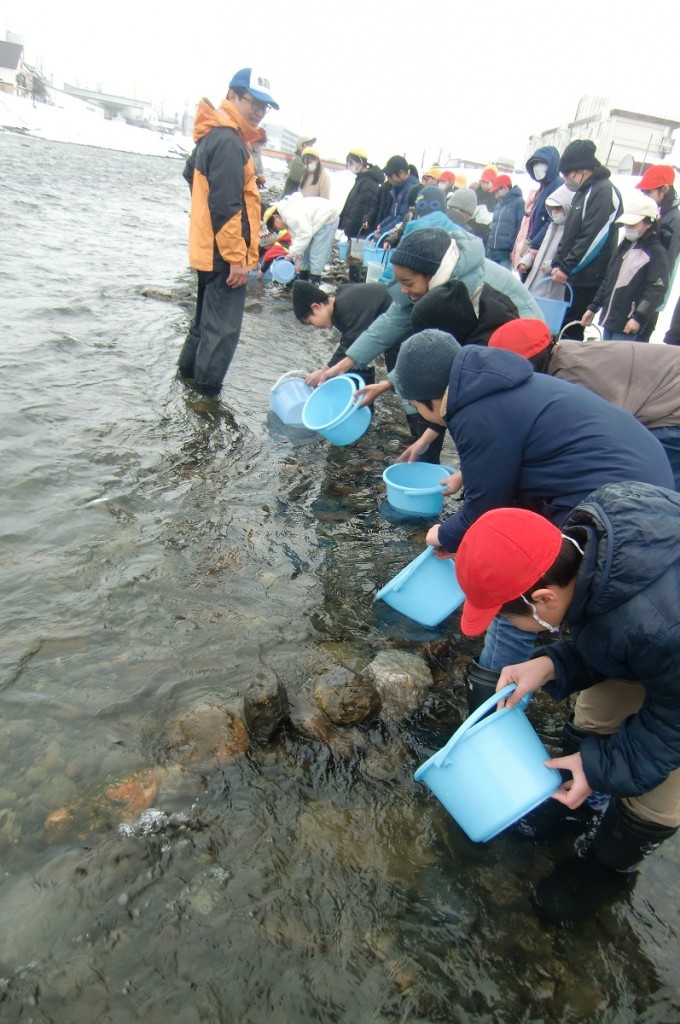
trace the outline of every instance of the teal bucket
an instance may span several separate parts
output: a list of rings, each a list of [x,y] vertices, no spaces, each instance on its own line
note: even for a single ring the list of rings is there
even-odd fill
[[[441,484],[442,478],[449,476],[455,471],[443,465],[420,462],[396,463],[386,468],[382,475],[387,491],[387,499],[391,506],[399,511],[418,516],[438,517],[441,513],[443,508],[443,493],[445,486]]]
[[[556,300],[541,296],[532,291],[532,295],[540,309],[551,334],[555,335],[560,332],[566,312],[573,303],[573,290],[567,282],[564,286],[568,298],[564,300]],[[554,283],[550,276],[546,276],[537,281],[535,288],[547,282]]]
[[[486,842],[529,813],[554,794],[563,782],[558,770],[546,767],[544,762],[551,757],[524,713],[530,694],[512,709],[505,707],[488,714],[516,688],[512,682],[480,705],[459,728],[444,747],[418,768],[414,775],[415,780],[424,782],[473,842]]]
[[[318,387],[307,399],[302,409],[302,423],[308,429],[319,433],[335,445],[340,446],[351,444],[365,433],[371,421],[371,411],[369,406],[360,407],[354,400],[357,389],[364,386],[364,380],[357,374],[346,374],[331,378]]]
[[[383,241],[389,236],[390,232],[386,232],[374,243],[367,241],[363,254],[363,263],[364,267],[368,268],[370,264],[379,264],[384,267],[387,263],[390,256],[390,250],[382,248]]]
[[[465,601],[465,596],[457,581],[454,562],[451,558],[443,559],[436,558],[433,547],[428,546],[421,554],[404,568],[376,594],[375,600],[382,600],[396,610],[423,626],[433,628],[455,611]]]
[[[281,284],[289,284],[295,277],[295,268],[293,262],[281,256],[274,259],[271,264],[271,273],[274,281]]]
[[[338,251],[340,260],[344,261],[347,259],[349,248],[349,242],[338,242]]]

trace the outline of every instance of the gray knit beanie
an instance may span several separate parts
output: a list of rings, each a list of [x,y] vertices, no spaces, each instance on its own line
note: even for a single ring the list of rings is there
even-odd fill
[[[461,188],[450,194],[447,200],[447,207],[450,209],[456,209],[472,215],[478,206],[476,193],[471,189],[467,188]]]
[[[403,266],[425,275],[434,276],[445,254],[450,247],[451,237],[448,232],[441,228],[414,229],[403,237],[393,252],[391,261],[393,265]]]
[[[396,387],[401,397],[406,399],[425,400],[442,398],[448,385],[453,361],[462,348],[452,336],[436,329],[428,329],[414,335],[402,343],[395,368]]]

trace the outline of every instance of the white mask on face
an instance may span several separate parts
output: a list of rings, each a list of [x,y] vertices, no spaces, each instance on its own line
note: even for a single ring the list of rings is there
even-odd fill
[[[566,216],[564,210],[560,210],[553,208],[548,207],[549,214],[552,220],[555,225],[560,225],[565,222]]]
[[[447,190],[448,182],[438,182],[438,187],[443,190]]]
[[[353,174],[358,174],[359,168],[361,166],[353,161],[348,161],[346,166],[348,171]]]
[[[319,167],[318,161],[313,160],[315,161],[309,161],[306,166],[309,171],[312,172],[317,171],[315,170]]]
[[[638,232],[637,226],[625,226],[624,231],[624,236],[626,240],[633,241],[637,241],[640,236]]]
[[[537,181],[541,181],[545,178],[548,168],[548,163],[538,162],[533,165],[533,175]]]

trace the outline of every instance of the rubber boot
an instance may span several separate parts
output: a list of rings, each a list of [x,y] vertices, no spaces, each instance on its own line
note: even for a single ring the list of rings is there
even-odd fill
[[[311,274],[311,283],[317,286],[320,286],[321,284],[322,279],[321,275]]]
[[[619,799],[613,799],[592,837],[590,844],[581,856],[573,857],[557,866],[553,873],[538,886],[535,897],[535,904],[540,915],[551,923],[575,923],[588,919],[601,907],[630,889],[638,866],[642,860],[678,831],[677,827],[665,826],[639,819],[626,810]]]
[[[299,280],[308,281],[310,277],[310,273],[309,270],[300,270],[297,274],[297,279]]]
[[[473,712],[486,700],[496,692],[496,685],[500,674],[499,670],[492,670],[483,667],[473,660],[464,671],[464,680],[469,714]]]
[[[620,873],[629,873],[634,871],[644,858],[657,849],[659,845],[678,831],[678,827],[667,826],[642,820],[631,814],[623,805],[619,799],[612,799],[594,836],[589,852],[598,862],[610,870]]]

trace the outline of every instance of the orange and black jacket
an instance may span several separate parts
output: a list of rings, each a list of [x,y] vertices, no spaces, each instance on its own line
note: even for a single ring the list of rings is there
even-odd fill
[[[257,267],[261,205],[252,157],[246,144],[261,139],[261,130],[250,126],[232,103],[225,99],[217,109],[204,98],[198,105],[194,126],[195,149],[190,161],[193,166],[189,239],[189,259],[191,267],[199,271],[226,271],[231,264]]]

